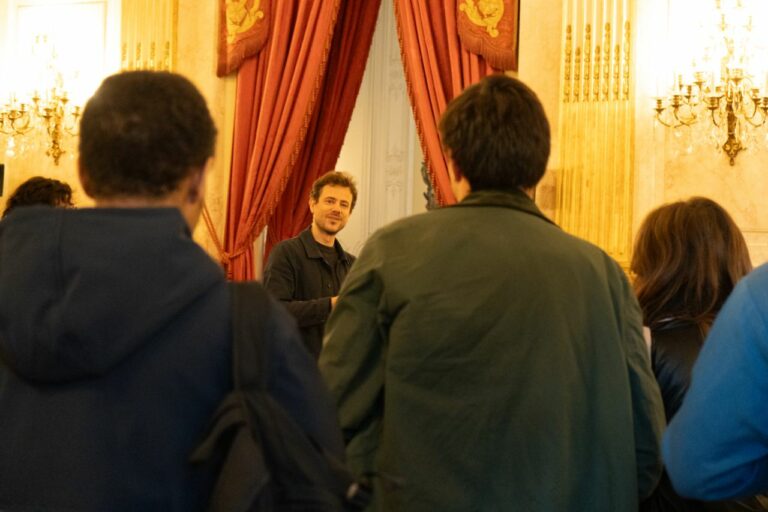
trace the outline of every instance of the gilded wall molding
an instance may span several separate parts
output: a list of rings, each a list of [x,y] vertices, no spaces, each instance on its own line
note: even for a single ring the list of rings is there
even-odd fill
[[[634,106],[632,98],[632,46],[630,14],[633,10],[624,2],[609,2],[591,12],[587,9],[595,4],[582,0],[568,0],[563,38],[563,53],[561,69],[561,97],[559,126],[560,146],[560,167],[557,180],[556,221],[565,230],[598,245],[627,268],[631,251],[634,202],[634,157],[633,152],[634,120]]]
[[[143,69],[172,71],[176,69],[178,37],[178,0],[122,0],[121,17],[121,70]]]

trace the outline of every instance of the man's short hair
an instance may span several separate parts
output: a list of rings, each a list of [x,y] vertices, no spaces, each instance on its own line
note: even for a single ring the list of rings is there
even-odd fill
[[[316,180],[313,184],[310,193],[310,198],[316,202],[319,200],[323,187],[327,185],[345,187],[351,190],[352,200],[350,207],[350,213],[354,208],[358,194],[355,181],[353,177],[347,173],[339,171],[330,171]]]
[[[57,207],[72,207],[72,189],[68,184],[55,179],[36,176],[27,180],[17,187],[17,188],[8,199],[2,217],[6,217],[13,209],[23,206],[42,205],[47,205]]]
[[[439,123],[439,129],[443,146],[462,175],[468,180],[472,190],[530,188],[537,184],[545,172],[550,150],[550,128],[543,108],[535,93],[520,81],[502,74],[493,74],[467,89],[459,96],[450,102]]]
[[[81,172],[85,178],[86,192],[93,197],[139,196],[162,197],[177,189],[181,181],[196,169],[202,168],[213,154],[216,134],[216,129],[203,96],[189,80],[177,74],[166,72],[132,71],[109,76],[85,106],[81,122],[79,147]]]

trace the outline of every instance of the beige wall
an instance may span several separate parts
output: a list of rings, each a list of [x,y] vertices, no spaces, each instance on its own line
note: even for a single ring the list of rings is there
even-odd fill
[[[547,173],[537,189],[536,201],[545,214],[554,219],[556,186],[555,181],[558,167],[559,143],[557,139],[559,108],[559,87],[563,4],[563,0],[538,0],[534,2],[521,2],[520,11],[519,50],[519,69],[517,76],[534,90],[541,100],[550,123],[552,138],[552,144]]]
[[[225,78],[217,78],[215,71],[216,67],[217,1],[201,2],[197,0],[179,0],[178,19],[178,46],[177,71],[192,80],[205,96],[219,132],[215,154],[208,177],[207,185],[206,202],[215,226],[216,235],[223,245],[229,180],[229,167],[231,159],[232,129],[233,124],[236,83],[235,74]],[[210,253],[218,259],[217,251],[212,237],[202,219],[195,232],[195,239]]]

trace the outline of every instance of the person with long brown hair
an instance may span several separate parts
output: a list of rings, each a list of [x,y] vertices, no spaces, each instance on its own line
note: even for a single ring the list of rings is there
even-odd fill
[[[751,271],[752,265],[744,238],[730,215],[716,202],[701,196],[664,205],[651,212],[642,223],[636,238],[630,269],[635,274],[634,285],[643,314],[644,324],[651,329],[651,354],[653,369],[661,390],[667,422],[671,420],[681,405],[690,383],[691,371],[714,319],[739,280]],[[703,503],[678,497],[665,473],[653,497],[643,508],[650,511],[768,511],[768,499],[762,496],[739,501]]]

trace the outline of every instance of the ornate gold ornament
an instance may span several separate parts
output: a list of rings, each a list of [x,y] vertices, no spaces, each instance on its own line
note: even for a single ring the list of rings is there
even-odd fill
[[[728,158],[730,166],[734,166],[737,155],[751,146],[758,146],[758,136],[762,139],[768,124],[768,75],[759,39],[752,35],[760,32],[752,20],[762,21],[751,5],[741,1],[732,6],[718,0],[715,4],[717,15],[712,17],[714,21],[703,26],[704,36],[700,40],[707,43],[690,56],[691,65],[675,71],[672,87],[655,99],[655,119],[662,125],[672,129],[689,128],[698,123],[708,125],[704,138],[705,144],[721,148]],[[692,142],[687,151],[691,152],[694,146]]]
[[[491,37],[498,37],[499,33],[497,28],[505,9],[503,0],[467,0],[459,6],[460,11],[464,12],[472,23],[478,26],[484,27]]]
[[[17,100],[15,93],[11,95],[10,101],[0,108],[0,135],[8,135],[7,151],[13,153],[16,143],[38,137],[47,137],[46,155],[52,157],[55,166],[59,164],[61,156],[67,152],[63,147],[65,135],[77,136],[79,119],[81,115],[81,107],[71,104],[68,94],[64,87],[62,72],[58,68],[58,54],[54,43],[49,41],[47,34],[35,36],[33,55],[38,55],[37,69],[46,69],[36,85],[43,87],[27,95],[23,95],[21,100]],[[26,140],[21,138],[32,132]]]
[[[232,44],[237,36],[247,31],[253,27],[257,21],[263,19],[265,15],[263,10],[260,9],[261,0],[254,0],[251,8],[247,7],[248,0],[227,0],[226,5],[227,33],[227,43]]]
[[[632,245],[635,177],[634,158],[634,136],[635,116],[631,85],[633,80],[632,45],[630,18],[634,8],[632,1],[611,0],[603,4],[603,9],[586,20],[582,18],[583,9],[592,4],[591,0],[574,0],[572,9],[565,14],[567,22],[564,31],[559,128],[560,152],[560,167],[554,170],[557,181],[555,219],[562,229],[598,245],[627,269]]]

